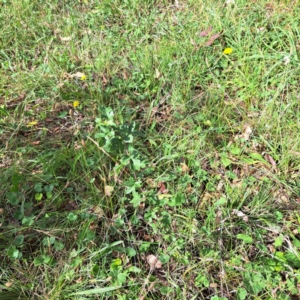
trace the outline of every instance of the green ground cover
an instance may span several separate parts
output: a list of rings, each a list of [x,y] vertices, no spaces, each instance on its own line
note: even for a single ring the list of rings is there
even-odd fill
[[[0,0],[0,299],[140,299],[223,299],[299,299],[300,289],[300,99],[299,92],[300,58],[300,6],[297,1],[144,0],[80,1]]]

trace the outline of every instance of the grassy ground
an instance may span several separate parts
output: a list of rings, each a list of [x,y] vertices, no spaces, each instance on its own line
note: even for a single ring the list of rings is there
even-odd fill
[[[300,169],[300,109],[299,86],[300,64],[300,7],[297,1],[236,1],[186,0],[181,1],[153,0],[77,1],[1,0],[0,5],[0,164],[1,170],[0,193],[0,299],[164,299],[297,299],[300,292]]]

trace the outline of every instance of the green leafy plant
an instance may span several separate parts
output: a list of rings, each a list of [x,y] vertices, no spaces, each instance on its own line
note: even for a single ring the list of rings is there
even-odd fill
[[[278,1],[251,1],[195,1],[138,0],[68,1],[16,1],[1,1],[0,100],[0,264],[1,274],[0,299],[82,299],[93,298],[126,300],[135,299],[280,299],[288,300],[298,296],[300,277],[299,157],[300,149],[299,121],[299,39],[300,5],[294,5],[292,9]]]

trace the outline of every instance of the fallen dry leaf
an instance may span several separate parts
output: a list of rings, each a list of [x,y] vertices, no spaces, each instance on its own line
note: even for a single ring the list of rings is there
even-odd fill
[[[196,43],[191,37],[190,42],[193,46],[196,46]]]
[[[106,85],[108,81],[104,74],[102,74],[102,80],[104,85]]]
[[[265,160],[271,164],[274,168],[275,170],[277,165],[274,159],[268,154],[265,154],[264,159],[265,157]]]
[[[199,226],[199,224],[197,220],[195,219],[193,219],[192,222],[192,233],[197,233]]]
[[[292,150],[290,151],[289,152],[289,153],[295,155],[296,156],[300,156],[300,152],[297,152]]]
[[[219,225],[221,221],[222,213],[221,209],[220,211],[219,209],[216,214],[215,223],[217,225]]]
[[[109,197],[110,197],[114,189],[114,188],[115,187],[111,186],[106,185],[105,188],[105,195]]]
[[[98,226],[97,222],[93,222],[89,225],[89,229],[91,230],[95,230]]]
[[[222,189],[224,185],[225,184],[221,181],[220,181],[217,186],[217,190],[219,193]]]
[[[186,152],[190,154],[192,154],[196,152],[193,150],[187,150]]]
[[[186,188],[186,192],[190,194],[194,191],[194,189],[191,184],[192,183],[189,183]]]
[[[100,218],[104,216],[104,212],[102,208],[98,205],[93,206],[90,210],[89,208],[89,212],[93,213],[93,214],[97,215],[98,218]]]
[[[184,163],[179,164],[181,165],[182,172],[183,174],[187,174],[189,171],[189,167]]]
[[[62,203],[62,205],[60,207],[61,210],[72,211],[78,209],[78,206],[76,202],[74,201],[69,200],[69,201]]]
[[[73,38],[70,36],[66,37],[60,37],[60,40],[65,42],[68,41],[69,41]]]
[[[159,182],[158,185],[159,190],[158,191],[159,194],[167,194],[168,192],[168,190],[163,182]]]
[[[275,247],[272,245],[271,244],[267,245],[268,248],[271,253],[275,253],[276,251]]]
[[[248,216],[243,213],[243,212],[236,209],[233,209],[233,212],[231,212],[241,218],[246,222],[248,221]]]
[[[80,72],[76,72],[76,73],[69,75],[74,78],[74,77],[77,78],[81,79],[82,78],[86,76],[84,73]]]
[[[148,235],[144,235],[143,238],[144,241],[152,241],[151,237]]]
[[[271,3],[266,3],[265,8],[266,10],[273,11],[274,9],[274,5]]]
[[[5,283],[5,287],[10,288],[13,284],[13,282],[9,281]]]
[[[155,78],[158,79],[161,77],[161,74],[157,68],[155,70]]]
[[[202,37],[206,37],[212,30],[212,26],[211,25],[208,29],[201,31],[199,35]]]
[[[80,276],[79,278],[74,281],[77,283],[81,283],[83,281],[83,277]]]
[[[221,36],[219,33],[217,34],[215,34],[211,36],[209,40],[206,44],[206,46],[211,46],[215,40]]]
[[[202,202],[206,202],[212,199],[213,197],[210,193],[206,192],[203,196],[202,198]]]
[[[157,184],[152,178],[148,177],[147,179],[146,177],[146,182],[149,187],[152,188],[156,188],[157,186]]]
[[[151,269],[160,269],[162,267],[162,263],[159,260],[155,255],[149,254],[151,255],[147,255],[146,259]]]
[[[250,137],[251,133],[252,135],[252,130],[250,126],[249,125],[245,125],[244,131],[241,137],[244,138],[245,141],[248,141]]]
[[[140,210],[144,210],[145,208],[145,203],[140,203],[138,207]]]
[[[280,203],[289,203],[289,199],[290,197],[287,191],[281,188],[282,189],[277,190],[273,193],[273,197]]]

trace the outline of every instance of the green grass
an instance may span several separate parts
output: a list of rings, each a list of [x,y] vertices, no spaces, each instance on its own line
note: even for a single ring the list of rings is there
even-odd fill
[[[300,166],[300,108],[299,95],[300,7],[297,1],[251,1],[235,0],[235,4],[227,4],[223,1],[193,0],[177,1],[155,0],[101,1],[77,1],[1,0],[0,5],[0,168],[0,299],[213,299],[298,299],[300,280]],[[224,55],[223,49],[233,48],[232,54]],[[221,34],[213,42],[209,42],[214,34]]]

